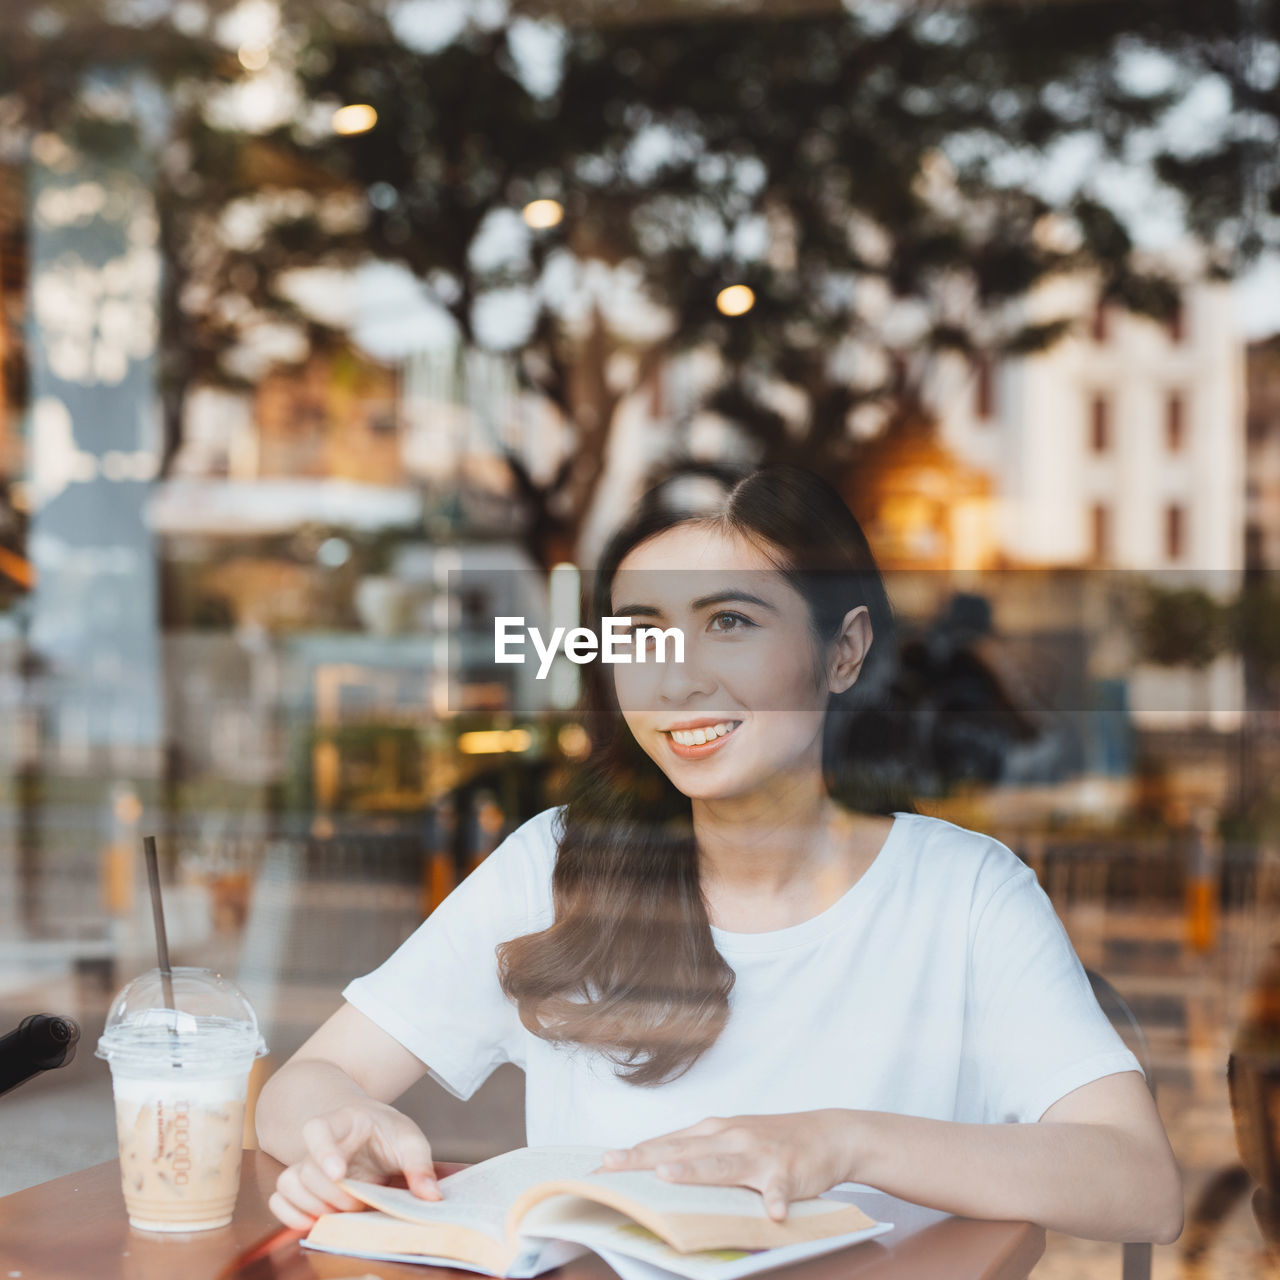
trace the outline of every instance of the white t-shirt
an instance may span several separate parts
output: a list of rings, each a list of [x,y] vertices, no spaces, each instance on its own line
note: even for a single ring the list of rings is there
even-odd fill
[[[348,984],[344,997],[418,1057],[449,1092],[467,1099],[500,1063],[511,1061],[525,1070],[528,1144],[596,1144],[622,1147],[717,1116],[772,1114],[840,1106],[967,1122],[1034,1122],[1059,1098],[1093,1079],[1141,1067],[1101,1012],[1067,934],[1032,871],[1001,842],[930,816],[898,812],[882,849],[860,879],[827,910],[794,926],[768,932],[738,933],[712,928],[715,945],[736,973],[728,1021],[720,1037],[682,1077],[658,1086],[635,1086],[617,1077],[609,1060],[577,1045],[557,1046],[528,1033],[497,981],[495,947],[503,941],[548,927],[554,919],[551,886],[561,811],[549,808],[514,831],[377,970]]]

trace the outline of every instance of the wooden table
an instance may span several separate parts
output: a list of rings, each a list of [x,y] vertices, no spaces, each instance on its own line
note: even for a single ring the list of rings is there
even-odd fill
[[[228,1262],[280,1225],[266,1207],[281,1165],[261,1151],[245,1151],[236,1217],[228,1228],[172,1237],[132,1230],[127,1223],[116,1160],[0,1198],[0,1278],[18,1275],[26,1280],[212,1280]],[[979,1221],[952,1217],[886,1196],[849,1194],[849,1198],[879,1219],[895,1222],[894,1231],[843,1251],[771,1273],[781,1280],[978,1280],[1024,1280],[1045,1249],[1044,1229],[1025,1223]],[[312,1252],[291,1243],[244,1275],[247,1280],[465,1280],[474,1273],[406,1264],[376,1263]],[[612,1280],[615,1273],[595,1255],[584,1255],[554,1273],[555,1280]]]

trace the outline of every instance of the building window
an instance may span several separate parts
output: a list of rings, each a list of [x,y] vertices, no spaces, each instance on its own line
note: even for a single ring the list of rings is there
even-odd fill
[[[1090,509],[1091,539],[1091,549],[1090,558],[1095,564],[1108,560],[1110,536],[1108,507],[1102,503],[1094,503]]]
[[[1091,446],[1094,453],[1106,452],[1110,444],[1110,406],[1108,398],[1102,394],[1096,394],[1091,397],[1090,411]]]
[[[1166,558],[1171,561],[1178,561],[1183,557],[1185,538],[1185,514],[1182,505],[1174,503],[1167,506],[1165,512],[1165,530]]]
[[[1105,343],[1109,335],[1109,310],[1105,299],[1099,298],[1095,303],[1091,324],[1091,334],[1094,342],[1100,344]]]
[[[1185,307],[1182,295],[1179,294],[1172,312],[1166,323],[1166,330],[1171,343],[1180,344],[1186,340],[1186,324]]]
[[[1185,398],[1181,392],[1170,392],[1166,402],[1166,440],[1167,450],[1171,453],[1180,452],[1184,446],[1186,421]]]
[[[976,367],[975,390],[975,413],[978,419],[988,421],[996,417],[996,396],[994,364],[990,358],[984,356],[979,359]]]

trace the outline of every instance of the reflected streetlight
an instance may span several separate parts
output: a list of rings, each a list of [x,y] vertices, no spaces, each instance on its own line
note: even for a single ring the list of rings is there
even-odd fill
[[[375,108],[368,104],[349,104],[336,110],[332,119],[332,127],[335,133],[342,135],[354,135],[369,131],[376,125],[378,117]]]
[[[755,295],[752,289],[745,285],[738,284],[729,286],[720,291],[716,298],[717,309],[726,316],[740,316],[751,310],[755,303]]]
[[[548,197],[532,201],[525,205],[522,211],[522,217],[529,227],[536,230],[550,229],[560,223],[564,216],[564,207],[557,201]]]

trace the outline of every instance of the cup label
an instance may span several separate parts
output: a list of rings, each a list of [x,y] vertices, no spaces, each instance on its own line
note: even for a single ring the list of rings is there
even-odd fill
[[[179,1186],[188,1185],[192,1163],[190,1153],[190,1101],[183,1099],[175,1103],[174,1142],[174,1153],[172,1163],[175,1184]]]

